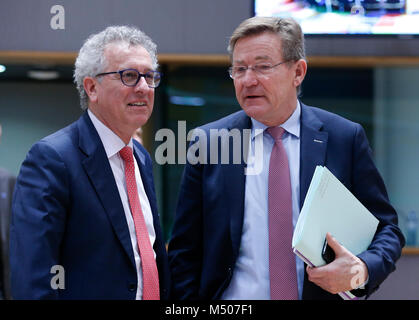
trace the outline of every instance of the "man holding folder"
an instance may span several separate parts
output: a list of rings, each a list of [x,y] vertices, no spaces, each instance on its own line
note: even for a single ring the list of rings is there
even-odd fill
[[[361,126],[329,112],[305,105],[297,99],[300,86],[306,74],[304,39],[300,26],[292,19],[256,17],[245,20],[233,33],[229,45],[232,66],[229,71],[234,83],[237,99],[243,110],[200,128],[210,137],[210,130],[252,130],[249,141],[252,151],[256,140],[263,142],[262,172],[246,175],[245,160],[239,164],[210,161],[210,142],[198,140],[207,155],[206,163],[186,164],[180,190],[177,211],[169,249],[169,257],[172,276],[172,298],[180,299],[339,299],[338,292],[351,290],[354,276],[361,287],[355,293],[359,295],[370,295],[395,268],[395,263],[400,256],[404,238],[397,224],[397,214],[389,202],[383,182],[374,164],[366,136]],[[358,198],[380,222],[370,248],[356,257],[328,235],[328,241],[336,256],[332,263],[318,268],[308,268],[292,253],[291,242],[294,227],[317,165],[325,165]],[[229,143],[228,147],[232,154],[234,147]],[[254,155],[248,153],[248,160]]]

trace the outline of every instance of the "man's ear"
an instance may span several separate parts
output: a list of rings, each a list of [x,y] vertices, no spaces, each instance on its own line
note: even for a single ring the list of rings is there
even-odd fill
[[[301,59],[296,62],[295,74],[294,83],[295,87],[298,87],[303,81],[305,77],[307,70],[307,64],[305,60],[303,59]]]
[[[97,80],[91,77],[86,77],[83,79],[83,83],[84,89],[89,98],[90,101],[93,102],[97,102],[98,96],[97,89]]]

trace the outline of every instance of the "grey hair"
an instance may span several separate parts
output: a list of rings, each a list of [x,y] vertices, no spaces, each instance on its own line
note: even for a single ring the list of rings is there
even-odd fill
[[[107,61],[105,61],[104,52],[106,46],[112,43],[125,43],[132,46],[141,46],[151,55],[153,69],[158,69],[157,47],[150,37],[140,30],[134,27],[128,26],[110,26],[99,33],[90,35],[81,48],[75,63],[75,67],[73,77],[80,96],[80,103],[83,110],[87,109],[89,100],[84,88],[83,81],[85,77],[93,77],[105,70]]]
[[[271,32],[278,35],[282,44],[282,56],[285,61],[297,61],[301,59],[305,59],[305,45],[303,32],[299,24],[293,18],[267,17],[252,17],[242,22],[234,31],[229,41],[228,50],[231,60],[236,42],[240,39],[248,36],[260,34],[266,32]]]

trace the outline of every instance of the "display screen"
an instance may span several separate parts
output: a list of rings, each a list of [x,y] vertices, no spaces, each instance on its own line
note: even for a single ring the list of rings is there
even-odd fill
[[[381,35],[419,35],[419,0],[254,0],[254,16],[268,16],[291,17],[299,22],[305,34],[321,35],[326,34]]]

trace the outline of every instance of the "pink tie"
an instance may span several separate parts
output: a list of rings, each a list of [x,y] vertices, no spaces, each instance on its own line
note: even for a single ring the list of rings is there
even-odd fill
[[[270,287],[271,299],[276,300],[293,300],[298,299],[298,295],[295,256],[292,251],[292,236],[293,232],[292,215],[292,200],[289,167],[287,155],[282,143],[282,136],[285,130],[280,127],[271,127],[267,129],[269,134],[274,138],[275,142],[271,153],[269,171],[268,194],[269,228],[269,255]]]
[[[159,283],[158,272],[147,228],[145,222],[140,203],[135,176],[134,161],[132,149],[126,145],[119,153],[125,164],[125,175],[129,202],[134,222],[138,247],[140,252],[143,280],[143,300],[160,300],[159,287]]]

